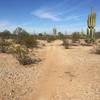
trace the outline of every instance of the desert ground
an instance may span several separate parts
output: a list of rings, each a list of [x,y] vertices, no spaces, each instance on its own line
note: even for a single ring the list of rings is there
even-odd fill
[[[0,56],[0,100],[100,100],[100,55],[98,55],[92,52],[93,48],[92,46],[73,46],[69,49],[65,49],[61,44],[63,43],[59,40],[58,40],[51,43],[45,43],[45,46],[41,46],[41,48],[35,49],[32,50],[31,56],[41,59],[41,61],[35,64],[30,65],[26,66],[20,65],[16,59],[10,54],[5,54],[1,53]]]

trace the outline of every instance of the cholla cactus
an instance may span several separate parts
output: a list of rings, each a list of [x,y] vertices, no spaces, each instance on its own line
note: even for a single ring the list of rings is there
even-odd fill
[[[13,53],[17,53],[19,55],[24,54],[28,54],[28,49],[24,46],[22,46],[18,44],[13,44],[11,47],[11,49]]]
[[[12,44],[4,39],[1,39],[0,42],[0,52],[5,53],[9,52],[8,51],[9,46]]]
[[[88,39],[93,40],[95,40],[95,32],[96,20],[96,13],[92,10],[91,9],[91,14],[89,14],[87,22],[88,28],[87,29],[87,33]]]

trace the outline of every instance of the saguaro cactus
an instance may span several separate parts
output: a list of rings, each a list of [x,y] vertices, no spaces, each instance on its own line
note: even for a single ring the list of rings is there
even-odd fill
[[[87,32],[87,36],[89,40],[93,40],[94,42],[95,38],[95,33],[96,19],[96,12],[92,10],[90,11],[92,12],[88,15],[87,24],[88,25]]]

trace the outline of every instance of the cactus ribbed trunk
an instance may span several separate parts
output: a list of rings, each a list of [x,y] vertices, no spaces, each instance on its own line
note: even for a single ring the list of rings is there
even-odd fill
[[[87,30],[87,36],[89,40],[91,40],[95,41],[95,31],[96,19],[96,13],[93,11],[91,11],[91,14],[89,14],[87,22],[88,27]]]

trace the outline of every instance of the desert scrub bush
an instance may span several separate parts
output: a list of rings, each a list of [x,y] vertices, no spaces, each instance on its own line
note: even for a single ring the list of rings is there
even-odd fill
[[[37,41],[34,37],[28,36],[29,37],[24,37],[21,42],[21,44],[26,46],[28,48],[37,47],[38,42]]]
[[[64,34],[60,32],[58,32],[58,34],[57,38],[61,40],[64,39]]]
[[[27,47],[19,45],[13,45],[11,49],[12,49],[12,52],[19,62],[20,64],[24,65],[28,65],[34,63],[34,61],[28,54],[29,52]]]
[[[49,43],[57,39],[57,37],[53,35],[48,35],[47,38],[47,42],[49,42]]]
[[[15,41],[16,43],[22,45],[24,45],[28,48],[37,47],[38,42],[37,41],[37,37],[30,34],[21,28],[20,27],[16,28],[16,30],[14,32],[15,36],[16,34],[15,38],[16,36]]]
[[[2,38],[0,41],[0,52],[5,53],[9,52],[8,51],[8,49],[11,44],[11,43],[6,40]]]
[[[74,42],[79,41],[80,37],[80,36],[79,32],[74,32],[72,35],[72,41]]]
[[[22,45],[24,45],[28,48],[30,48],[37,47],[38,43],[36,39],[32,36],[28,35],[23,35],[19,36],[19,38],[17,39],[17,43],[18,43]]]
[[[68,40],[64,39],[63,40],[63,47],[64,45],[65,49],[69,49],[69,47],[70,45]]]

